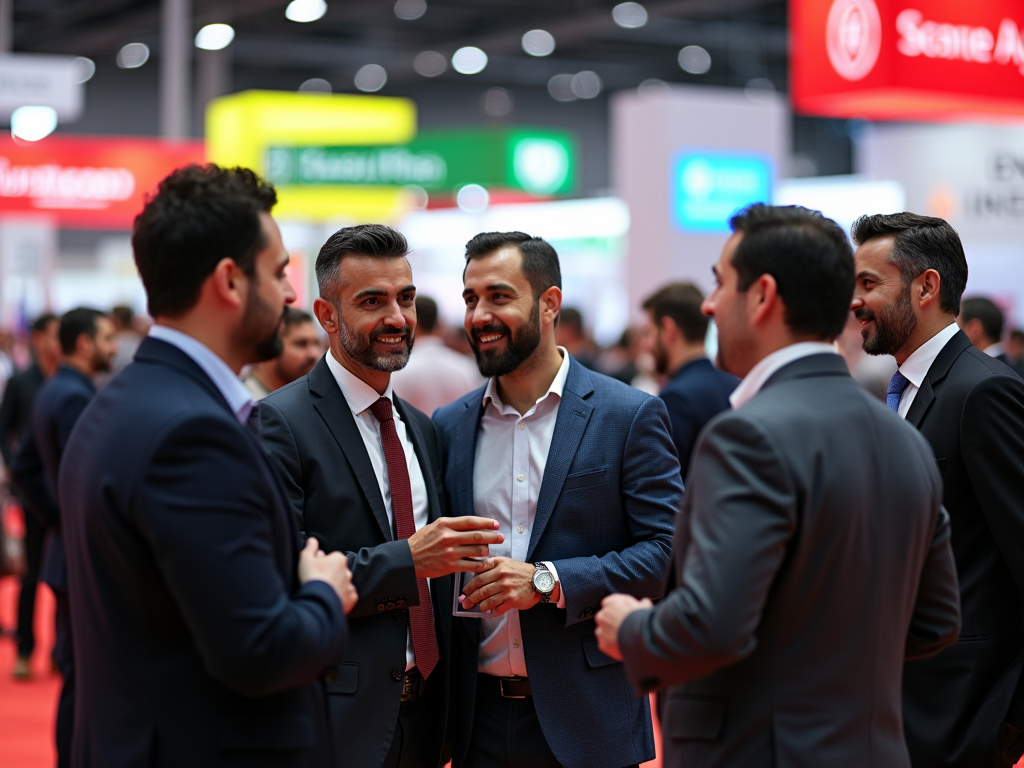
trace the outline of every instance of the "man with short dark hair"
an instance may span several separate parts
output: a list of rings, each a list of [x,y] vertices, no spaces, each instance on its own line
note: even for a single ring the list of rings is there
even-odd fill
[[[734,376],[716,368],[706,356],[705,343],[709,320],[700,309],[704,296],[697,287],[689,283],[674,283],[662,287],[643,302],[642,307],[647,312],[647,323],[644,329],[646,348],[654,359],[656,374],[670,377],[658,394],[665,402],[672,425],[672,436],[678,452],[682,472],[685,478],[695,442],[701,430],[711,418],[730,407],[729,397],[740,381]]]
[[[907,213],[865,216],[854,223],[852,235],[856,244],[856,289],[852,305],[868,354],[893,354],[898,367],[888,387],[888,406],[921,432],[931,445],[943,482],[943,504],[952,521],[952,541],[960,587],[964,631],[957,645],[930,659],[908,663],[903,672],[904,718],[908,745],[914,768],[1013,766],[1024,753],[1024,439],[1024,382],[1006,366],[975,347],[955,323],[969,272],[965,254],[957,232],[943,219]]]
[[[663,755],[665,768],[745,768],[770,765],[910,768],[901,722],[900,675],[905,657],[926,656],[954,643],[959,626],[957,587],[950,545],[950,524],[940,504],[941,480],[926,442],[853,381],[833,342],[845,326],[853,284],[853,254],[842,228],[816,211],[757,204],[732,217],[733,232],[714,267],[717,287],[703,305],[718,327],[720,366],[743,379],[731,397],[734,409],[711,420],[696,446],[676,533],[670,591],[657,606],[622,594],[606,597],[596,621],[601,650],[622,660],[638,694],[662,688]]]
[[[1003,341],[1004,315],[1001,309],[987,297],[977,296],[962,299],[959,314],[956,319],[956,323],[975,347],[991,357],[1012,368],[1013,364],[1004,349]]]
[[[281,353],[272,359],[255,364],[242,381],[257,402],[272,392],[309,373],[321,356],[320,341],[313,323],[313,318],[308,312],[290,307],[286,310],[282,323],[281,336],[282,348]]]
[[[459,619],[453,632],[453,767],[464,768],[527,766],[534,768],[623,768],[655,758],[648,700],[633,696],[621,666],[597,650],[592,620],[602,597],[612,590],[655,599],[661,595],[668,562],[672,520],[682,493],[682,481],[663,401],[584,367],[555,341],[555,324],[561,309],[561,276],[557,253],[545,240],[519,232],[479,234],[467,243],[464,277],[465,327],[486,385],[435,412],[446,451],[446,485],[455,515],[483,515],[498,519],[503,537],[476,577],[462,579]]]
[[[237,377],[242,366],[274,357],[280,350],[279,327],[285,307],[296,298],[285,274],[289,258],[270,212],[277,198],[273,188],[247,169],[189,165],[166,176],[136,219],[131,242],[154,323],[132,362],[95,397],[78,421],[61,466],[58,495],[63,516],[79,677],[74,744],[75,766],[262,766],[266,768],[326,768],[335,766],[321,674],[344,657],[347,633],[344,615],[357,601],[343,556],[323,553],[311,537],[302,550],[285,491],[257,435],[251,396]]]

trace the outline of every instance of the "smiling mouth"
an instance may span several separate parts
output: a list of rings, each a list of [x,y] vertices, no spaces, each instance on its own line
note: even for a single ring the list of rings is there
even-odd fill
[[[405,337],[401,334],[396,334],[392,335],[379,335],[374,340],[379,343],[391,346],[402,344]]]
[[[495,342],[504,337],[504,333],[489,333],[485,334],[481,334],[476,337],[479,343],[487,344]]]

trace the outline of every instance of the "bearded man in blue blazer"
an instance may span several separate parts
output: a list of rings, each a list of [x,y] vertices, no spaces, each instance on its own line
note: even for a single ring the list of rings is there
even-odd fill
[[[465,327],[486,385],[434,413],[447,455],[445,480],[453,516],[474,515],[497,519],[505,541],[492,546],[487,571],[463,576],[458,612],[470,615],[453,626],[451,723],[454,768],[515,765],[536,768],[622,768],[652,759],[655,755],[648,701],[632,693],[621,664],[597,650],[593,619],[603,597],[616,590],[645,598],[660,598],[669,562],[673,520],[682,492],[680,470],[664,402],[583,367],[555,343],[554,331],[561,305],[558,255],[546,241],[519,232],[479,234],[468,243],[464,277]]]

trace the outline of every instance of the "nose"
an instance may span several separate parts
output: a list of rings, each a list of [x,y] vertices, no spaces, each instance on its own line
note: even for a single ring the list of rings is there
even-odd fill
[[[483,307],[481,303],[478,302],[473,308],[467,311],[467,320],[470,325],[474,327],[481,327],[489,323],[493,317],[491,312]]]
[[[407,323],[405,316],[397,301],[389,302],[387,314],[384,319],[385,325],[396,328],[403,328]]]
[[[711,297],[707,297],[702,303],[700,308],[702,313],[707,316],[714,317],[714,303]]]
[[[850,310],[855,311],[865,305],[862,298],[855,293],[851,301]]]
[[[284,300],[286,305],[291,305],[297,300],[297,294],[290,280],[286,278],[285,281],[285,293]]]

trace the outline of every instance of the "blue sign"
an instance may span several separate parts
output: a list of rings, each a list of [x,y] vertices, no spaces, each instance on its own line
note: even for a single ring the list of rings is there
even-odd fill
[[[685,232],[713,233],[730,232],[729,219],[740,209],[754,202],[770,203],[772,194],[772,162],[767,156],[758,154],[695,150],[686,150],[676,155],[671,167],[670,215],[675,226]]]

